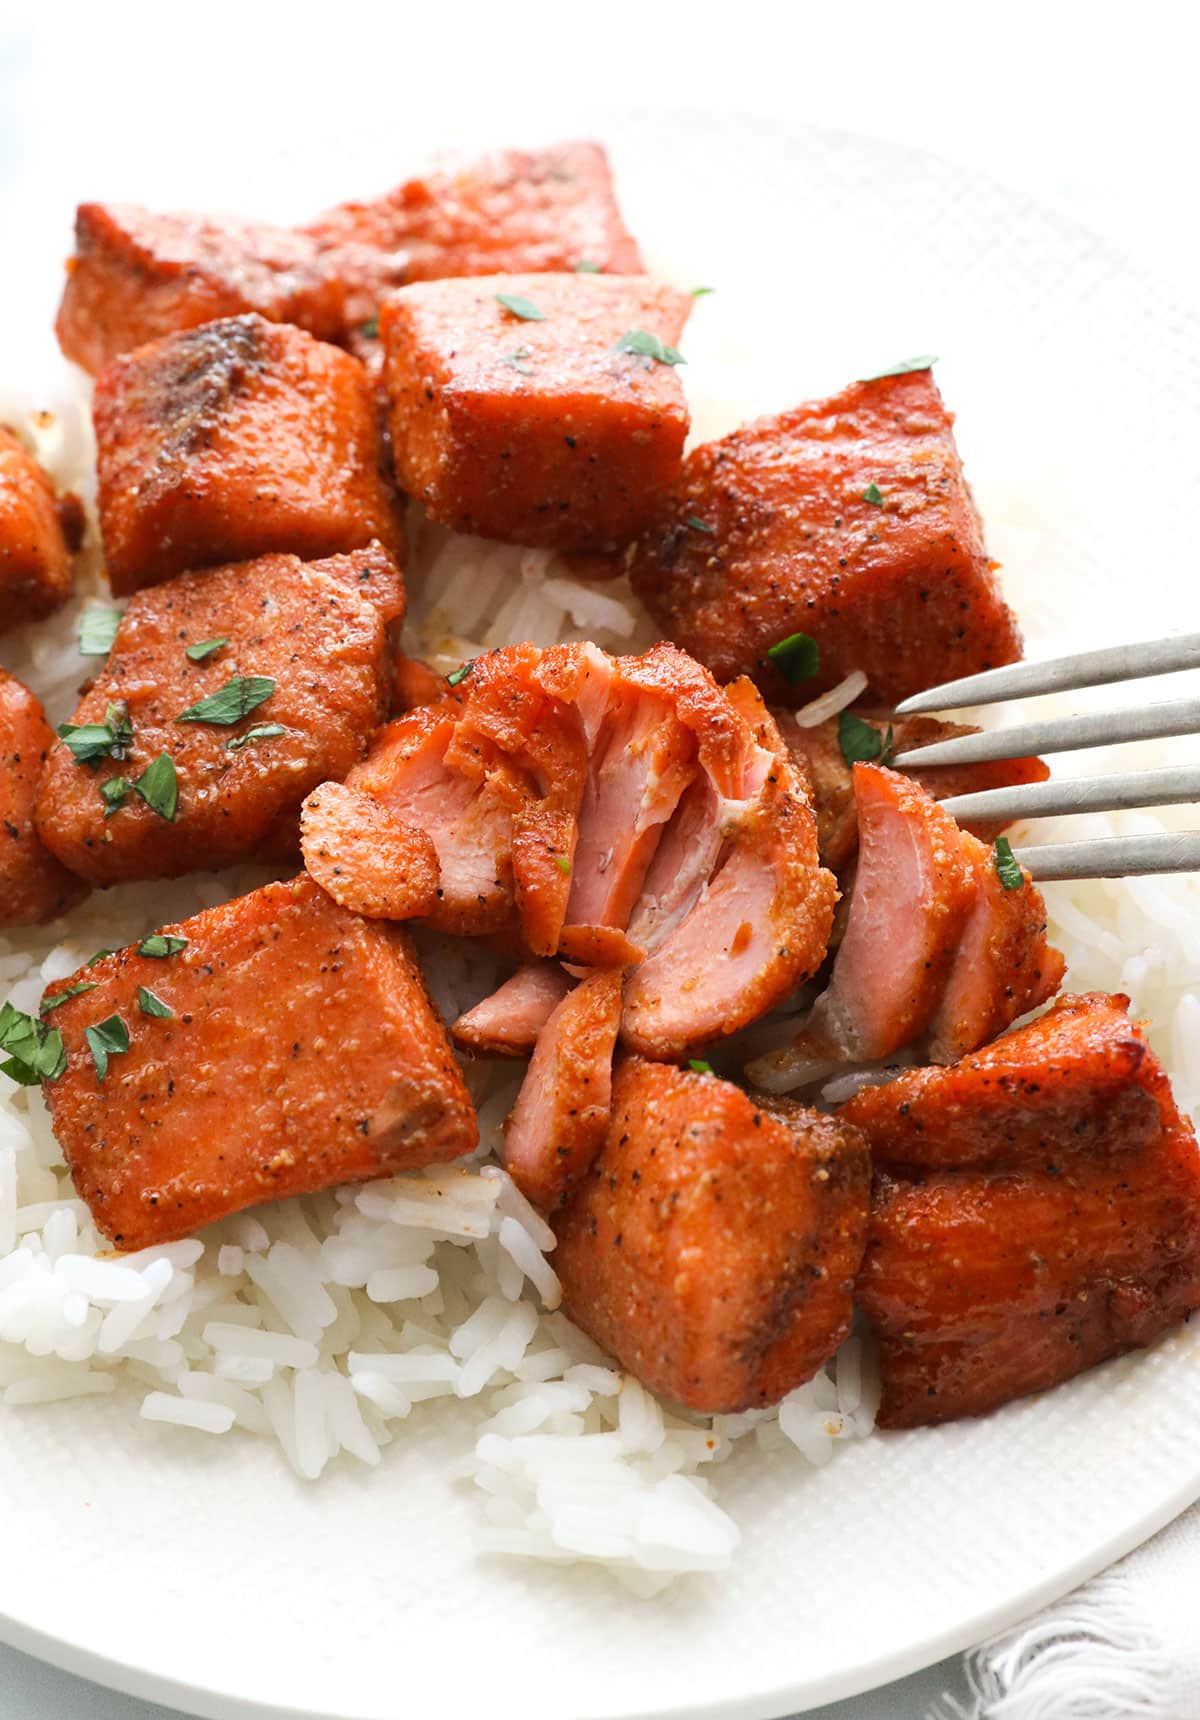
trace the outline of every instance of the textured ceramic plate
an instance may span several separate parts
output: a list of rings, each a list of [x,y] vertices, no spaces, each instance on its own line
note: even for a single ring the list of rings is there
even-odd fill
[[[215,1717],[261,1714],[384,1720],[402,1713],[486,1714],[490,1720],[626,1720],[636,1716],[776,1717],[864,1689],[932,1661],[1033,1609],[1127,1550],[1200,1494],[1200,1322],[1155,1349],[981,1422],[866,1441],[820,1472],[745,1450],[717,1478],[746,1535],[735,1569],[723,1580],[691,1579],[657,1602],[638,1602],[601,1575],[475,1559],[473,1492],[445,1479],[468,1434],[451,1409],[416,1415],[376,1473],[346,1465],[314,1489],[291,1478],[273,1450],[237,1436],[217,1441],[142,1424],[119,1399],[0,1414],[0,1635],[15,1645],[116,1686]],[[591,130],[611,143],[631,226],[680,284],[716,284],[688,335],[688,382],[704,432],[824,391],[909,353],[934,351],[991,538],[1032,645],[1149,635],[1185,621],[1191,598],[1200,384],[1196,320],[1099,240],[959,167],[857,137],[774,130],[727,116],[575,113],[522,121],[529,141]],[[312,139],[288,158],[103,160],[104,137],[89,150],[87,185],[57,184],[52,196],[124,194],[170,204],[225,205],[287,215],[395,180],[423,143],[395,130],[383,138]],[[65,208],[26,280],[52,290]],[[512,117],[489,124],[492,141],[514,142]]]

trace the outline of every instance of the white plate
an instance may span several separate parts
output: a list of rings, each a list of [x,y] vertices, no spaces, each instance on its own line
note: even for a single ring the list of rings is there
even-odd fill
[[[252,1714],[386,1720],[400,1713],[486,1713],[490,1720],[666,1720],[667,1716],[773,1717],[859,1691],[930,1662],[1029,1612],[1130,1548],[1200,1494],[1200,1321],[1154,1349],[980,1422],[875,1439],[842,1451],[825,1472],[743,1451],[718,1477],[720,1494],[745,1529],[744,1549],[728,1578],[688,1581],[657,1602],[637,1602],[601,1575],[474,1559],[475,1497],[444,1478],[465,1437],[454,1411],[431,1405],[371,1473],[347,1464],[314,1489],[291,1478],[273,1450],[239,1437],[215,1441],[137,1422],[130,1403],[110,1400],[0,1414],[0,1637],[76,1672],[219,1719]],[[524,125],[542,137],[589,128],[612,142],[631,224],[680,281],[717,284],[688,335],[689,382],[705,430],[810,396],[905,354],[934,350],[992,540],[1034,646],[1063,637],[1120,639],[1180,625],[1189,609],[1200,390],[1195,319],[1102,242],[1012,193],[945,162],[853,136],[781,131],[725,115],[575,114]],[[99,194],[119,166],[121,194],[290,212],[394,178],[415,147],[398,129],[379,145],[311,138],[293,151],[284,188],[275,158],[105,160],[101,127],[80,193]],[[26,278],[51,279],[52,249]],[[489,126],[494,140],[512,139],[512,121]]]

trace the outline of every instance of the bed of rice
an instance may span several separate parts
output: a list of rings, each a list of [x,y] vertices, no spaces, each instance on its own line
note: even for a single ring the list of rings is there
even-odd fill
[[[718,1502],[717,1468],[741,1440],[796,1465],[825,1465],[841,1442],[871,1433],[876,1398],[869,1348],[857,1333],[819,1374],[772,1412],[706,1418],[669,1409],[616,1367],[560,1313],[550,1231],[496,1162],[502,1124],[520,1076],[510,1065],[473,1064],[466,1074],[480,1113],[481,1145],[474,1161],[279,1204],[236,1217],[187,1242],[114,1257],[75,1194],[39,1093],[0,1079],[0,1413],[31,1413],[29,1406],[127,1390],[133,1414],[191,1431],[180,1438],[225,1434],[271,1439],[298,1474],[315,1481],[333,1461],[376,1465],[424,1400],[455,1395],[474,1425],[474,1451],[462,1480],[478,1489],[480,1548],[510,1555],[605,1564],[637,1592],[653,1593],[682,1573],[720,1571],[736,1556],[739,1528]],[[416,524],[409,571],[411,647],[446,671],[483,645],[590,638],[616,651],[641,649],[655,635],[622,584],[580,585],[553,556],[453,536]],[[1179,1099],[1193,1114],[1200,1099],[1200,880],[1190,877],[1050,887],[1051,934],[1069,958],[1069,987],[1128,990],[1173,1074]],[[265,875],[248,870],[96,894],[64,921],[0,938],[0,996],[34,1012],[45,984],[73,972],[100,946],[117,946],[255,886]],[[0,659],[42,697],[53,722],[69,714],[89,664],[74,648],[80,609],[106,595],[91,533],[76,600],[62,615],[4,639]],[[86,402],[73,400],[47,415],[32,400],[0,400],[0,421],[21,425],[49,470],[92,503],[92,455]],[[489,955],[426,936],[421,949],[435,1002],[448,1018],[486,993],[496,975]],[[1142,815],[1089,818],[1096,833],[1161,827]],[[858,1078],[840,1074],[815,1091],[836,1102]]]

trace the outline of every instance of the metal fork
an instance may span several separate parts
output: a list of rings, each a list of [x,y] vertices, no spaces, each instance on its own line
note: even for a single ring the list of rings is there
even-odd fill
[[[970,676],[916,694],[897,706],[896,716],[963,710],[976,705],[1135,680],[1200,666],[1200,632],[1166,639],[1087,652],[1040,662],[1023,662]],[[904,751],[890,761],[897,768],[950,766],[1065,752],[1138,740],[1200,733],[1200,697],[1038,722],[963,736]],[[1200,766],[1182,766],[1013,786],[949,797],[940,804],[958,820],[1007,822],[1081,812],[1143,808],[1200,801]],[[1200,830],[1022,847],[1014,855],[1037,881],[1200,871]]]

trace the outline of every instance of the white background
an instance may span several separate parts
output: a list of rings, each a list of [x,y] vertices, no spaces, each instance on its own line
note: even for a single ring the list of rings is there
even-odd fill
[[[431,146],[479,108],[498,109],[497,143],[508,110],[526,133],[539,101],[615,102],[749,110],[898,139],[970,162],[1099,229],[1192,295],[1200,256],[1196,182],[1200,159],[1193,11],[1161,0],[1122,6],[959,0],[957,4],[830,4],[725,0],[725,4],[542,4],[542,0],[366,5],[347,0],[325,7],[217,3],[204,5],[12,5],[0,0],[0,273],[7,316],[0,353],[37,350],[49,319],[56,283],[22,268],[22,236],[60,230],[65,252],[74,200],[122,195],[120,176],[144,155],[193,154],[202,137],[228,183],[228,163],[311,124],[402,108],[428,122]],[[0,1648],[0,1720],[141,1720],[167,1711],[109,1694]],[[822,1711],[825,1720],[919,1720],[942,1687],[963,1688],[956,1666],[948,1665],[879,1694]],[[25,329],[26,306],[45,304],[43,326]]]

